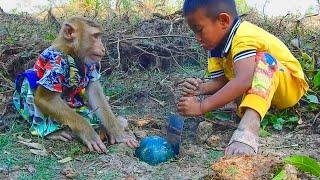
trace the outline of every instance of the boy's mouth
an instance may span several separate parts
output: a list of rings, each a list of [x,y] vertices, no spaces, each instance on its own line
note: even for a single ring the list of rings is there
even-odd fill
[[[207,49],[207,45],[206,47],[205,43],[201,43],[200,46],[205,49]]]

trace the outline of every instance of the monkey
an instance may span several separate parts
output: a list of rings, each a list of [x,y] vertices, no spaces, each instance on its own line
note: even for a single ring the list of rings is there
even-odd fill
[[[68,19],[62,24],[59,34],[52,44],[39,55],[33,68],[25,71],[16,78],[16,88],[13,99],[15,107],[19,111],[23,118],[28,120],[31,125],[30,131],[34,135],[67,141],[71,140],[75,137],[80,138],[90,151],[95,151],[101,153],[106,151],[106,147],[93,127],[100,126],[107,131],[111,144],[124,142],[130,147],[134,148],[139,145],[134,136],[127,133],[121,122],[112,111],[99,80],[100,76],[100,63],[106,52],[106,50],[102,42],[103,30],[102,26],[96,22],[85,18],[76,16]]]

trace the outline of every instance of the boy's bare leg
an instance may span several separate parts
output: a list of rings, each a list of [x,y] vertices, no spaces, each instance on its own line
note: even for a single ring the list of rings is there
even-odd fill
[[[257,153],[258,145],[259,134],[260,124],[260,116],[256,111],[249,108],[245,111],[245,112],[244,116],[242,118],[237,130],[234,133],[230,141],[229,145],[226,149],[225,151],[225,155],[246,155],[255,154]]]

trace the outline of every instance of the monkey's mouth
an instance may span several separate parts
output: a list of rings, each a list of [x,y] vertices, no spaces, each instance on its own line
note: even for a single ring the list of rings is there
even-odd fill
[[[94,57],[96,59],[102,59],[103,57],[103,55],[95,54],[93,54],[92,57]]]

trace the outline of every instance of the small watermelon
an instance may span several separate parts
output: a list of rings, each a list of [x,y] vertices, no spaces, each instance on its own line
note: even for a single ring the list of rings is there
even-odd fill
[[[151,165],[156,165],[160,163],[164,162],[174,157],[175,155],[171,144],[169,144],[167,140],[165,138],[158,136],[148,136],[141,141],[140,146],[136,149],[135,153],[138,158],[143,161]]]

